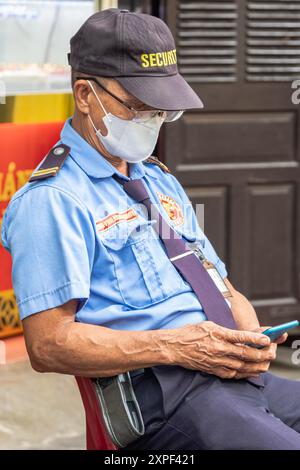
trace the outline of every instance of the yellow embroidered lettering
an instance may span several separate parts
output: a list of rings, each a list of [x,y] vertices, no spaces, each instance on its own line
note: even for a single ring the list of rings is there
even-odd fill
[[[168,51],[167,56],[168,54],[168,65],[172,64],[173,63],[172,52],[173,51]]]
[[[156,59],[156,54],[152,53],[150,54],[149,55],[150,63],[150,67],[154,67],[157,66]]]
[[[174,64],[178,63],[177,62],[177,56],[176,49],[174,49],[173,52],[174,60]]]
[[[141,55],[142,67],[149,67],[149,65],[148,54],[143,54]]]
[[[163,64],[162,57],[162,53],[158,53],[156,54],[157,62],[157,66],[162,66]]]
[[[163,62],[164,66],[167,66],[168,65],[167,52],[163,52],[162,54],[163,56]]]
[[[142,67],[157,67],[173,65],[177,63],[176,50],[176,49],[171,50],[162,52],[152,53],[147,54],[145,53],[141,55],[141,63]]]

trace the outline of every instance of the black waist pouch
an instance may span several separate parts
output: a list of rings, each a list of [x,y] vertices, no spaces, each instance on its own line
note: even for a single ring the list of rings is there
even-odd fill
[[[145,433],[144,424],[139,405],[135,395],[131,380],[130,374],[127,372],[117,376],[106,378],[98,378],[92,379],[98,397],[108,434],[115,445],[120,448],[125,447],[140,437]]]

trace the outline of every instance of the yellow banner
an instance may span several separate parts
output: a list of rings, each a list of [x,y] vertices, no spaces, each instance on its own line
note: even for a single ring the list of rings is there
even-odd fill
[[[0,291],[0,338],[1,338],[17,334],[22,332],[21,322],[19,318],[18,310],[16,300],[14,293],[12,289],[4,291]]]

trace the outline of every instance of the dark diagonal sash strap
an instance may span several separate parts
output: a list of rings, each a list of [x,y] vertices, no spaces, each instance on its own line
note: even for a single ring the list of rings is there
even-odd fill
[[[140,179],[125,181],[118,178],[127,194],[137,201],[146,206],[149,218],[156,220],[154,227],[162,241],[165,247],[169,259],[181,274],[184,279],[189,283],[200,302],[208,319],[218,324],[231,329],[236,329],[237,327],[230,308],[219,290],[199,259],[183,240],[164,219],[156,207],[151,201],[150,196],[142,180]]]
[[[150,196],[141,178],[126,181],[114,175],[115,179],[121,184],[128,195],[138,202],[143,204],[147,209],[148,217],[157,222],[154,227],[165,247],[168,257],[172,263],[191,287],[202,306],[208,320],[230,329],[237,329],[236,323],[233,317],[232,312],[225,299],[217,287],[200,260],[188,246],[181,236],[175,232],[171,226],[164,219],[156,207],[151,201]],[[251,378],[250,381],[258,385],[262,385],[262,380]]]

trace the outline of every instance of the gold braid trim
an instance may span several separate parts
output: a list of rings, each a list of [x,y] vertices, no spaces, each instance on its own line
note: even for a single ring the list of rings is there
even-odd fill
[[[147,160],[146,159],[144,163],[149,164],[154,164],[160,167],[163,171],[167,173],[171,173],[168,167],[163,163],[156,157],[155,156],[151,156]]]

